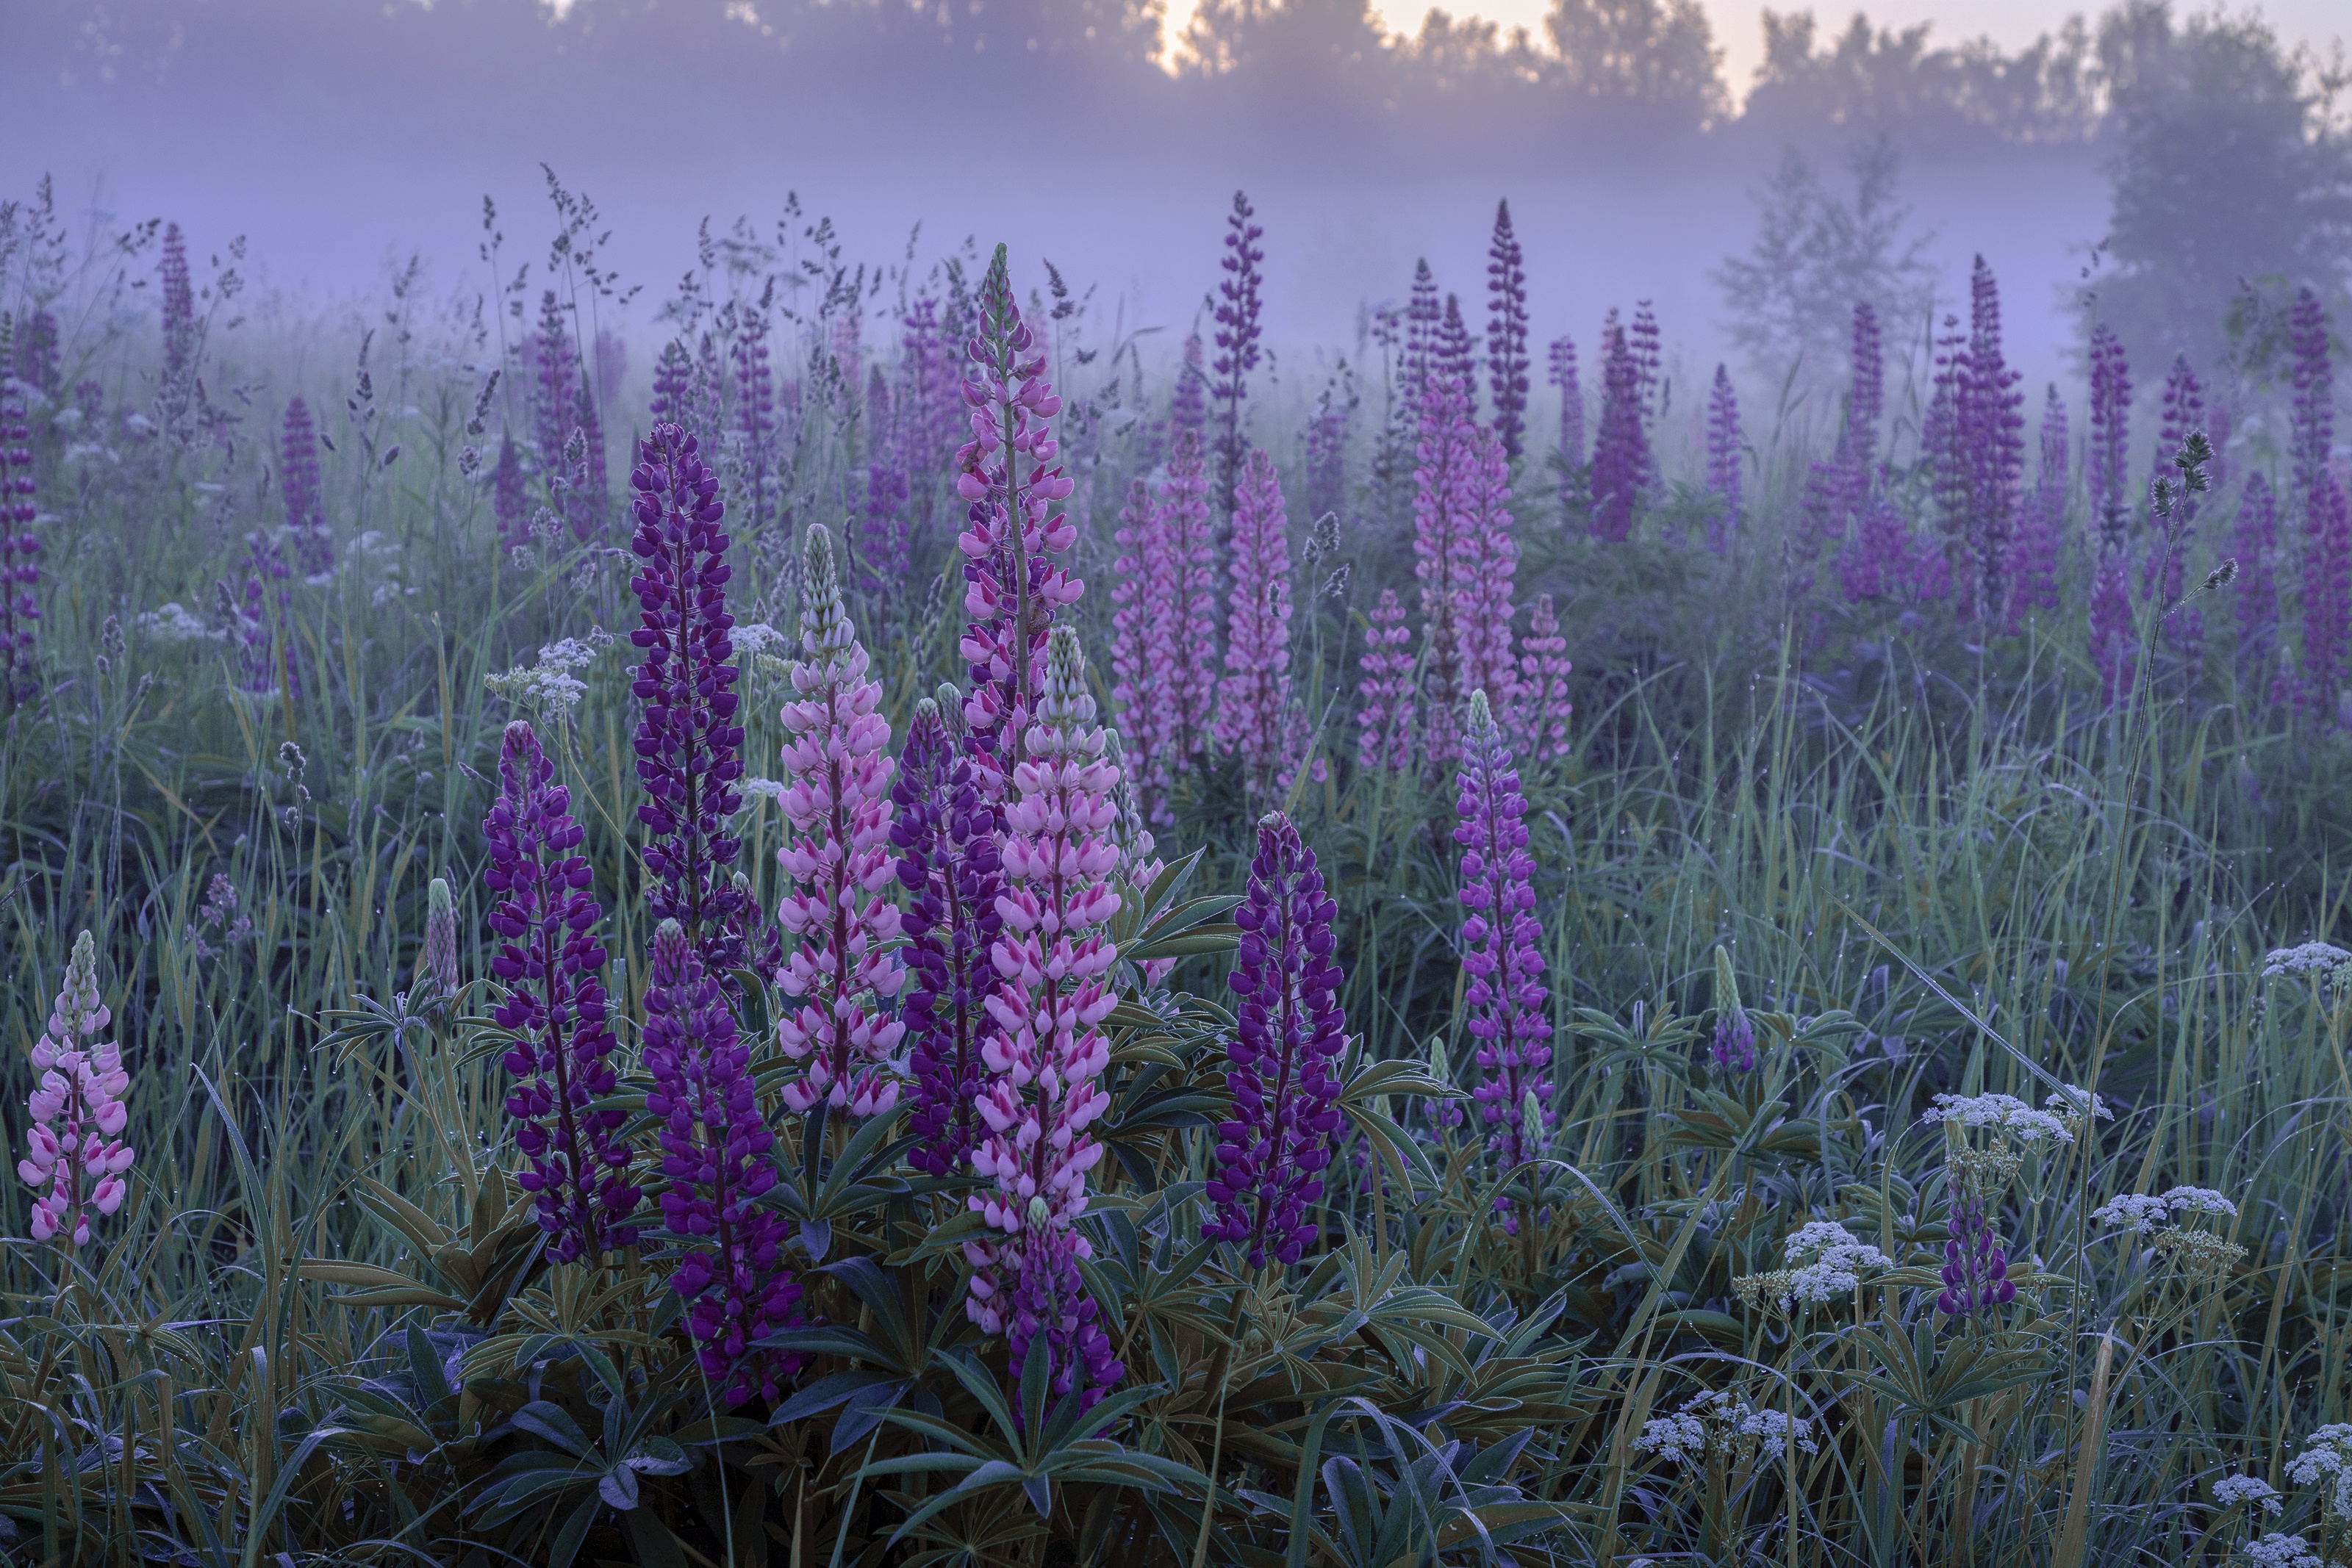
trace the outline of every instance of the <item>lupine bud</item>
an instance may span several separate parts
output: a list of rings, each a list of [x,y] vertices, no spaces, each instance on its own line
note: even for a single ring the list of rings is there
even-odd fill
[[[1718,946],[1715,953],[1715,989],[1717,1007],[1717,1021],[1711,1051],[1712,1061],[1719,1071],[1745,1073],[1757,1066],[1755,1030],[1740,1000],[1736,975],[1727,949]]]
[[[427,915],[424,945],[419,956],[415,986],[422,1000],[425,998],[444,1001],[457,995],[459,986],[456,907],[451,886],[445,878],[436,877],[429,883]]]
[[[1947,1261],[1940,1274],[1946,1288],[1937,1299],[1937,1311],[1948,1316],[1964,1316],[2013,1301],[2017,1289],[2007,1278],[2008,1261],[2005,1251],[1996,1241],[1991,1222],[1980,1200],[1973,1194],[1963,1191],[1957,1200],[1945,1252]]]
[[[32,1050],[31,1064],[37,1080],[27,1099],[31,1120],[26,1155],[17,1166],[20,1178],[41,1193],[32,1203],[31,1228],[33,1240],[62,1239],[77,1247],[89,1243],[92,1217],[114,1214],[128,1194],[124,1176],[136,1155],[121,1137],[129,1115],[124,1099],[130,1082],[117,1042],[88,1043],[110,1019],[98,992],[95,943],[89,931],[79,933],[46,1030]]]

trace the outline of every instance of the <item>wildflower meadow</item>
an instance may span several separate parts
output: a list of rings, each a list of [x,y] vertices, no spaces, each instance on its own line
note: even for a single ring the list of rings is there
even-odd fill
[[[1803,395],[1692,352],[1643,299],[1581,324],[1545,320],[1529,285],[1553,268],[1495,208],[1483,277],[1418,269],[1347,345],[1294,344],[1264,267],[1290,238],[1270,201],[1202,213],[1204,303],[1192,328],[1143,333],[1045,259],[1041,216],[877,266],[820,220],[681,236],[679,281],[629,310],[594,204],[550,175],[547,210],[483,214],[484,287],[439,290],[412,267],[341,312],[256,311],[239,247],[65,211],[46,184],[0,208],[0,1039],[16,1176],[0,1213],[0,1558],[27,1563],[1378,1568],[1429,1564],[2352,1564],[2352,936],[2347,936],[2352,552],[2332,296],[2290,282],[2199,307],[2232,323],[2229,363],[2145,362],[2092,310],[2077,373],[2029,384],[2003,345],[2001,276],[1979,256],[1959,297],[1916,319],[1856,298]]]

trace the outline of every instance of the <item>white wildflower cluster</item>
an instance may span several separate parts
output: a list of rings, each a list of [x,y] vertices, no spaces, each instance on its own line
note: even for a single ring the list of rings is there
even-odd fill
[[[2113,1120],[2113,1112],[2100,1097],[2078,1086],[2069,1084],[2044,1099],[2044,1106],[2057,1115],[2069,1135],[2080,1132],[2085,1120],[2095,1121]]]
[[[586,694],[586,686],[572,672],[590,666],[614,639],[600,629],[592,631],[586,639],[565,638],[540,648],[536,664],[519,667],[487,678],[485,685],[492,694],[559,717],[568,717]]]
[[[2280,1493],[2267,1483],[2252,1476],[2232,1475],[2222,1479],[2214,1485],[2215,1504],[2222,1508],[2258,1507],[2272,1516],[2279,1515],[2283,1509]]]
[[[2310,973],[2331,973],[2352,963],[2352,953],[2323,941],[2312,941],[2293,947],[2271,950],[2266,956],[2262,974],[2265,977]]]
[[[747,777],[740,780],[740,789],[746,798],[758,798],[773,801],[780,800],[790,786],[784,781],[761,777]]]
[[[2152,1233],[2176,1213],[2199,1212],[2234,1218],[2237,1207],[2219,1191],[2180,1185],[2159,1195],[2118,1195],[2093,1211],[2093,1219],[2106,1227],[2126,1226],[2142,1234]]]
[[[1755,1458],[1777,1462],[1787,1451],[1791,1431],[1790,1418],[1781,1410],[1755,1408],[1727,1392],[1709,1392],[1694,1396],[1678,1413],[1648,1420],[1633,1444],[1634,1450],[1679,1464],[1692,1464],[1710,1453],[1740,1458]],[[1809,1455],[1819,1451],[1808,1420],[1800,1417],[1793,1422],[1794,1439],[1799,1452]]]
[[[1895,1260],[1875,1247],[1858,1241],[1841,1224],[1812,1220],[1787,1238],[1784,1243],[1786,1260],[1790,1266],[1788,1294],[1798,1301],[1818,1303],[1851,1297],[1861,1285],[1864,1271],[1894,1268]]]
[[[759,622],[736,626],[729,634],[734,653],[740,660],[749,660],[788,646],[792,640],[769,623]]]
[[[2287,1478],[2298,1486],[2320,1485],[2324,1488],[2324,1508],[2332,1520],[2352,1519],[2352,1425],[2330,1424],[2319,1428],[2305,1440],[2302,1451],[2288,1466]]]
[[[2243,1549],[2244,1557],[2260,1568],[2323,1568],[2323,1560],[2303,1537],[2273,1532],[2250,1542]]]
[[[207,626],[205,622],[178,601],[169,601],[154,610],[140,613],[133,622],[143,635],[160,643],[172,643],[220,640],[226,633]]]
[[[2018,1097],[1999,1093],[1967,1096],[1937,1094],[1923,1121],[1956,1124],[1965,1129],[1995,1131],[2026,1143],[2047,1138],[2056,1142],[2072,1143],[2073,1132],[2060,1115],[2035,1109]]]

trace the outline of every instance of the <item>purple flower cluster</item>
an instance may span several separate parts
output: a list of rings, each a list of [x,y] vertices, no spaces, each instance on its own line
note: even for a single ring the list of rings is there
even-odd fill
[[[1525,413],[1529,390],[1528,327],[1523,252],[1514,232],[1507,200],[1499,203],[1487,256],[1489,314],[1486,336],[1488,387],[1493,412],[1493,427],[1507,459],[1515,464],[1522,455],[1526,426]]]
[[[2089,609],[2091,658],[2100,676],[2103,703],[2112,708],[2128,698],[2136,680],[2137,669],[2133,624],[2125,549],[2103,549],[2097,561]]]
[[[1248,792],[1261,800],[1286,788],[1305,748],[1304,720],[1292,697],[1290,625],[1292,612],[1286,514],[1279,479],[1266,453],[1252,447],[1234,492],[1225,666],[1214,723],[1218,746],[1240,755]]]
[[[1367,769],[1405,770],[1410,766],[1416,696],[1416,659],[1409,648],[1412,634],[1401,602],[1393,589],[1383,588],[1368,619],[1364,653],[1359,660],[1364,674],[1359,683],[1359,765]]]
[[[2054,385],[2049,386],[2039,439],[2040,466],[2037,485],[2024,496],[2021,506],[2009,570],[2010,589],[2008,631],[2017,633],[2034,612],[2056,612],[2061,607],[2057,573],[2062,550],[2069,461],[2068,421],[2065,407]]]
[[[1468,653],[1465,621],[1483,566],[1482,524],[1473,506],[1481,455],[1464,384],[1453,376],[1432,373],[1424,382],[1419,417],[1413,505],[1415,575],[1418,580],[1423,656],[1423,756],[1431,762],[1449,761],[1458,751],[1458,710],[1469,688],[1465,683]]]
[[[648,908],[656,919],[677,919],[709,969],[722,975],[743,964],[759,916],[752,898],[731,879],[741,841],[727,827],[741,804],[739,706],[725,589],[730,574],[717,478],[702,462],[697,439],[676,423],[663,423],[642,440],[631,478],[636,527],[631,544],[640,567],[631,584],[641,604],[640,624],[630,635],[644,659],[633,671],[633,694],[646,706],[635,739],[637,774],[648,798],[637,810],[648,835],[644,853]]]
[[[1430,361],[1432,379],[1451,378],[1462,387],[1465,404],[1475,405],[1476,399],[1476,369],[1475,347],[1456,294],[1446,294],[1444,313],[1433,342]]]
[[[1231,513],[1245,451],[1241,426],[1241,406],[1247,394],[1246,377],[1260,363],[1262,263],[1265,255],[1258,244],[1264,234],[1244,193],[1236,190],[1224,239],[1221,267],[1225,275],[1218,285],[1214,309],[1216,356],[1212,367],[1216,378],[1213,392],[1223,410],[1217,446],[1219,498],[1224,511]]]
[[[735,380],[735,416],[749,482],[746,502],[747,525],[756,532],[774,519],[778,489],[772,470],[782,434],[768,340],[769,321],[764,304],[741,310],[730,350]]]
[[[2128,429],[2132,391],[2127,362],[2121,342],[2110,327],[2102,322],[2094,327],[2090,347],[2090,433],[2084,464],[2098,549],[2104,551],[2121,551],[2128,542],[2131,502],[2128,494]]]
[[[164,352],[164,382],[171,387],[183,386],[194,373],[196,347],[196,328],[194,292],[184,238],[176,221],[166,225],[158,269],[162,335]]]
[[[502,436],[499,455],[490,476],[493,516],[501,545],[510,550],[530,546],[530,507],[525,476],[517,444],[510,434]]]
[[[1235,995],[1235,1030],[1227,1046],[1233,1119],[1221,1123],[1206,1193],[1217,1214],[1203,1228],[1204,1239],[1233,1244],[1253,1270],[1295,1263],[1319,1228],[1304,1216],[1320,1197],[1339,1122],[1338,1067],[1346,1041],[1345,1020],[1336,998],[1343,975],[1332,957],[1335,902],[1327,894],[1315,855],[1286,815],[1273,811],[1261,820],[1244,900],[1231,917],[1243,932],[1229,985]]]
[[[575,345],[568,313],[552,289],[543,290],[539,330],[531,344],[535,358],[534,436],[551,509],[569,524],[576,539],[588,540],[602,531],[604,499],[604,444],[601,419]],[[571,450],[575,434],[581,440],[576,458]]]
[[[1612,321],[1605,331],[1601,414],[1591,464],[1592,533],[1605,542],[1623,542],[1630,535],[1635,511],[1645,487],[1652,464],[1644,414],[1642,367],[1622,328]]]
[[[893,408],[889,387],[879,363],[871,369],[866,400],[865,418],[868,446],[856,559],[859,570],[856,587],[866,602],[879,610],[893,603],[911,572],[908,509],[911,488],[905,457],[904,423],[908,411]]]
[[[37,512],[35,497],[37,490],[23,384],[13,377],[0,376],[0,703],[11,707],[33,699],[42,689],[35,669],[37,628],[40,614],[37,595],[40,541],[31,529]]]
[[[618,1134],[626,1113],[594,1103],[614,1094],[616,1083],[601,972],[607,957],[597,933],[603,917],[588,861],[577,852],[585,835],[569,810],[569,797],[529,724],[517,720],[505,732],[500,762],[500,791],[483,824],[489,855],[484,883],[495,898],[486,919],[495,944],[490,972],[507,991],[492,1016],[511,1041],[503,1064],[517,1082],[505,1103],[529,1168],[518,1180],[535,1198],[539,1224],[551,1235],[550,1253],[558,1262],[591,1259],[635,1239],[626,1223],[641,1196],[628,1176],[633,1151]]]
[[[939,1177],[959,1173],[985,1130],[976,1104],[987,1071],[980,1056],[983,1036],[994,1027],[984,1004],[995,979],[989,956],[1003,922],[997,900],[1003,890],[996,811],[982,796],[971,760],[961,753],[947,727],[961,705],[952,686],[941,689],[940,701],[920,700],[907,736],[891,796],[898,811],[890,840],[900,852],[895,873],[911,897],[902,918],[908,977],[903,1009],[914,1080],[910,1124],[918,1141],[908,1156],[916,1167]]]
[[[1738,399],[1725,366],[1718,362],[1710,393],[1706,432],[1706,489],[1724,503],[1719,513],[1709,517],[1708,547],[1718,555],[1727,552],[1730,539],[1739,528],[1742,501],[1742,444]]]
[[[1985,622],[2005,622],[2010,559],[2022,474],[2023,435],[2022,394],[2016,390],[2020,376],[2005,361],[1997,282],[1982,256],[1977,256],[1972,273],[1970,329],[1964,343],[1949,350],[1939,359],[1938,398],[1948,402],[1948,443],[1937,455],[1937,489],[1962,615]]]
[[[2172,501],[2166,539],[2150,551],[2142,574],[2141,597],[2156,603],[2166,636],[2172,643],[2192,683],[2203,664],[2201,606],[2181,602],[2187,559],[2194,542],[2198,494],[2181,491]],[[2203,388],[2184,353],[2179,354],[2168,372],[2162,397],[2157,478],[2179,484],[2169,461],[2192,432],[2202,432],[2206,426]],[[2180,606],[2167,616],[2165,608],[2177,604]]]
[[[1937,1296],[1937,1310],[1948,1316],[1959,1317],[1988,1311],[2014,1300],[2016,1288],[2007,1278],[2008,1260],[2005,1251],[1996,1241],[1990,1218],[1975,1195],[1963,1192],[1956,1198],[1941,1276],[1946,1288]]]
[[[1402,402],[1409,413],[1418,412],[1434,361],[1443,308],[1433,274],[1425,257],[1418,259],[1409,297],[1401,365]]]
[[[61,1245],[84,1246],[90,1241],[92,1218],[114,1214],[129,1194],[125,1176],[135,1160],[135,1151],[122,1137],[129,1114],[125,1099],[131,1082],[117,1041],[90,1042],[111,1019],[99,994],[95,939],[87,929],[77,936],[60,991],[29,1059],[37,1079],[26,1100],[30,1121],[26,1155],[16,1169],[21,1180],[40,1192],[31,1204],[30,1228],[34,1241],[62,1239]]]
[[[1348,434],[1355,406],[1351,382],[1343,397],[1341,382],[1336,381],[1323,388],[1306,434],[1305,497],[1309,517],[1319,522],[1325,516],[1339,516],[1345,505]]]
[[[298,570],[314,580],[331,573],[334,564],[333,544],[325,516],[320,468],[318,434],[306,401],[298,395],[289,400],[284,415],[280,446],[281,461],[280,482],[285,502],[289,533],[294,543]]]
[[[2288,350],[2294,368],[2289,446],[2294,486],[2302,505],[2307,530],[2319,516],[2319,485],[2332,451],[2334,418],[2333,380],[2328,317],[2318,297],[2308,285],[2300,288],[2289,318]]]
[[[1569,720],[1572,710],[1567,683],[1571,668],[1551,594],[1538,593],[1531,611],[1528,633],[1520,640],[1518,694],[1520,747],[1529,760],[1556,759],[1569,755]]]
[[[956,445],[963,421],[960,384],[955,371],[950,337],[941,329],[937,298],[926,296],[916,298],[901,319],[900,386],[897,410],[904,463],[910,475],[935,476],[944,469]]]
[[[1554,1114],[1543,1107],[1543,1127],[1525,1125],[1525,1110],[1532,1092],[1540,1108],[1549,1101],[1552,1029],[1546,1009],[1549,995],[1538,943],[1542,934],[1530,880],[1534,866],[1524,821],[1527,806],[1509,749],[1492,718],[1485,692],[1474,693],[1458,787],[1456,843],[1462,847],[1462,963],[1468,978],[1463,1003],[1483,1076],[1474,1092],[1486,1121],[1497,1127],[1496,1153],[1505,1170],[1532,1156]]]
[[[795,1322],[802,1291],[782,1254],[787,1228],[782,1217],[757,1201],[777,1178],[769,1155],[775,1139],[761,1115],[749,1069],[749,1054],[721,988],[676,920],[664,920],[655,935],[646,1006],[644,1061],[653,1081],[646,1109],[657,1122],[667,1187],[661,1197],[665,1228],[686,1242],[670,1286],[689,1305],[686,1320],[704,1373],[719,1390],[719,1404],[730,1407],[758,1395],[772,1402],[797,1359],[759,1347],[758,1340]]]
[[[243,655],[243,689],[252,695],[281,694],[289,698],[300,695],[300,679],[293,662],[293,642],[290,632],[292,571],[277,539],[257,530],[247,536],[248,553],[247,576],[241,601],[236,605],[234,633]]]
[[[1572,338],[1564,335],[1552,340],[1549,349],[1549,384],[1559,389],[1561,400],[1559,451],[1564,465],[1571,471],[1585,462],[1585,414],[1577,353]]]

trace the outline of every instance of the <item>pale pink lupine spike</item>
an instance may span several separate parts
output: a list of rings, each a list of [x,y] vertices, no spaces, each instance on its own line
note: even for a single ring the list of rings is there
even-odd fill
[[[777,859],[791,886],[779,909],[779,923],[798,940],[777,981],[801,1005],[778,1022],[778,1045],[803,1071],[782,1092],[788,1106],[803,1113],[823,1102],[836,1112],[864,1118],[890,1109],[900,1089],[888,1067],[904,1028],[882,1005],[898,991],[905,974],[897,947],[901,915],[890,892],[895,881],[888,721],[880,714],[881,688],[868,674],[868,658],[843,606],[829,534],[811,528],[803,579],[803,656],[791,669],[794,697],[783,706],[785,788],[778,798],[790,834]]]
[[[131,1082],[116,1042],[89,1043],[110,1021],[110,1014],[99,997],[94,938],[86,929],[78,936],[44,1035],[35,1045],[31,1062],[39,1078],[27,1098],[31,1118],[26,1155],[17,1166],[19,1177],[40,1192],[32,1204],[32,1239],[88,1245],[93,1216],[111,1216],[128,1197],[127,1175],[136,1153],[121,1136],[129,1114],[124,1097]]]

